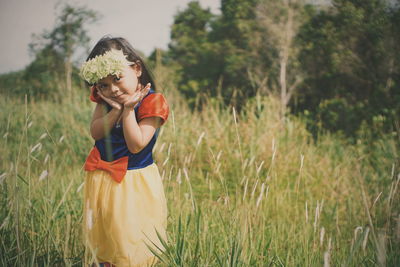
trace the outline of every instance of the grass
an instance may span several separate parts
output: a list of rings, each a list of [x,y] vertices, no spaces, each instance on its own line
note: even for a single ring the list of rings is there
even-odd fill
[[[358,144],[350,144],[340,137],[327,133],[321,133],[317,141],[313,139],[301,119],[289,116],[282,121],[279,117],[279,103],[272,97],[258,97],[248,102],[240,113],[230,107],[224,107],[217,101],[211,101],[200,111],[191,111],[175,90],[165,91],[171,108],[168,122],[163,126],[154,150],[154,156],[162,176],[168,203],[168,236],[166,253],[158,253],[161,260],[156,266],[400,266],[399,149],[398,135],[384,135],[378,140],[359,139]],[[83,163],[93,143],[88,128],[93,106],[80,92],[74,99],[67,99],[60,103],[26,101],[12,97],[1,97],[0,164],[0,266],[81,266],[84,254],[81,240]]]

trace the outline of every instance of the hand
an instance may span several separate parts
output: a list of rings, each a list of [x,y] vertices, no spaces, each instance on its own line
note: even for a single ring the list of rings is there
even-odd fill
[[[150,89],[151,85],[151,83],[148,83],[144,88],[143,85],[140,85],[140,86],[130,98],[129,100],[124,103],[124,107],[129,108],[134,108],[148,93]]]
[[[118,110],[122,110],[123,108],[122,104],[119,103],[111,99],[106,97],[98,90],[97,92],[100,97],[105,101],[113,108]]]

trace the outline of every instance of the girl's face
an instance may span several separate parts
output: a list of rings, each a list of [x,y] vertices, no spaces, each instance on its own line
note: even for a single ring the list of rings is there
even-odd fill
[[[114,75],[110,75],[100,80],[96,83],[96,87],[104,96],[113,100],[123,105],[139,88],[139,81],[138,79],[141,75],[141,68],[139,64],[135,64],[130,66],[126,66],[122,72],[119,76],[119,78]]]

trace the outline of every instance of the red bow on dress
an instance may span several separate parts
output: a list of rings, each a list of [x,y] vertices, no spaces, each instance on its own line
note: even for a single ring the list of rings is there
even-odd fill
[[[106,171],[110,173],[111,176],[116,182],[121,183],[126,173],[128,164],[128,156],[125,156],[111,162],[103,161],[100,156],[100,153],[96,146],[94,146],[86,160],[84,167],[85,171],[92,171],[97,169],[101,169]]]

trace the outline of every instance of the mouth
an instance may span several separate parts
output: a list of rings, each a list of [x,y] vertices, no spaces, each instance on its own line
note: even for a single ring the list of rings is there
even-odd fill
[[[120,94],[120,95],[112,97],[115,99],[118,99],[124,94]]]

